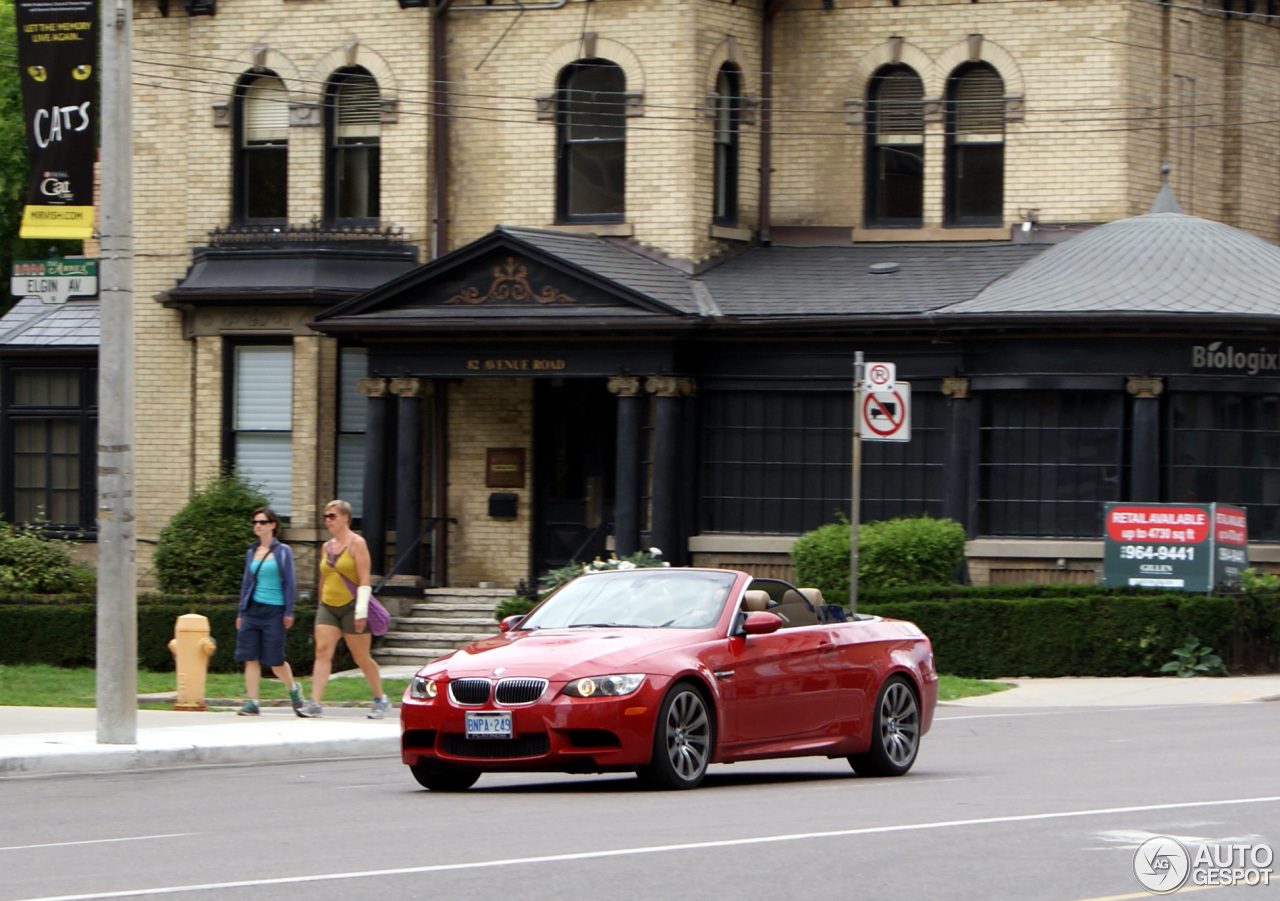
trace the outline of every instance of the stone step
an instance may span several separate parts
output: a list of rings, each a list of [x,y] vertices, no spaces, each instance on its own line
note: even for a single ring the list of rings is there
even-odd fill
[[[514,594],[514,590],[510,589],[449,588],[430,588],[423,591],[423,596],[430,600],[449,598],[477,602],[487,599],[493,599],[495,604],[499,601]]]
[[[401,666],[399,665],[422,665],[457,650],[453,648],[382,648],[373,652],[373,656],[380,665]]]
[[[498,629],[486,631],[415,632],[398,630],[386,632],[382,638],[385,646],[403,646],[407,644],[414,646],[449,646],[460,647],[498,635]]]
[[[467,632],[496,632],[498,628],[498,623],[491,619],[435,618],[396,618],[394,622],[395,628],[399,631],[421,633],[466,631]]]
[[[492,618],[496,604],[442,604],[432,603],[428,604],[416,603],[411,606],[411,614],[415,616],[465,617]]]

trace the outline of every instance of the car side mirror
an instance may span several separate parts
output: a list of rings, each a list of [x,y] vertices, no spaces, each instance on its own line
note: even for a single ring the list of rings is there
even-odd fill
[[[783,622],[782,618],[776,614],[765,611],[753,611],[748,614],[742,626],[742,632],[747,635],[768,634],[775,632],[780,628]]]
[[[511,615],[501,620],[499,625],[500,631],[504,633],[515,629],[524,618],[524,615]]]

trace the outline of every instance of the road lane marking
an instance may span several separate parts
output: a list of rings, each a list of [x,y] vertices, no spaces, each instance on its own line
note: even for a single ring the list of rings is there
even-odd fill
[[[375,877],[412,875],[526,865],[596,860],[637,855],[751,846],[775,842],[810,841],[816,839],[834,838],[1074,818],[1240,805],[1280,803],[1280,795],[1262,797],[1148,805],[956,820],[804,833],[626,848],[609,850],[407,867],[183,885],[19,899],[12,901],[101,901],[105,899],[142,897],[280,885],[301,884]]]
[[[933,723],[949,722],[974,719],[1061,716],[1065,714],[1082,714],[1113,713],[1126,714],[1143,711],[1183,709],[1193,707],[1221,706],[1212,704],[1182,704],[1178,705],[1154,705],[1123,707],[1066,707],[1028,712],[1014,713],[965,714],[941,716],[935,715]]]
[[[201,833],[174,833],[172,834],[163,834],[87,840],[0,847],[0,852],[86,845],[150,840],[194,836]]]
[[[1153,893],[1146,891],[1142,892],[1118,895],[1103,896],[1087,899],[1079,899],[1079,901],[1132,901],[1132,899],[1153,899]],[[1174,891],[1165,893],[1165,896],[1208,890],[1218,888],[1224,888],[1232,886],[1185,886]]]

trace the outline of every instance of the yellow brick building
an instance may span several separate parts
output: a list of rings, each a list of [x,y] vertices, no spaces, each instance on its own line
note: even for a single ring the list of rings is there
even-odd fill
[[[692,345],[699,323],[756,320],[717,309],[734,285],[708,293],[703,275],[752,248],[838,248],[865,263],[935,249],[981,247],[984,277],[973,276],[970,294],[1051,244],[1093,225],[1143,214],[1159,188],[1162,161],[1185,212],[1280,241],[1279,12],[1271,2],[1167,5],[1134,0],[574,0],[529,4],[376,0],[137,1],[134,70],[138,536],[151,540],[192,491],[230,461],[268,485],[304,568],[313,564],[323,502],[381,485],[374,542],[384,572],[410,523],[424,527],[424,548],[407,572],[444,584],[512,586],[577,550],[603,551],[615,505],[624,427],[639,445],[628,476],[639,480],[626,549],[663,537],[669,557],[784,572],[793,534],[831,518],[817,501],[787,528],[742,515],[732,528],[708,529],[708,459],[659,459],[663,416],[679,418],[678,447],[706,447],[712,403],[695,404],[706,391],[738,391],[750,374],[715,375],[676,384],[710,359],[771,354],[770,329]],[[974,577],[1006,558],[1090,572],[1097,550],[1077,534],[987,536],[971,524],[974,540],[990,539]],[[796,330],[786,360],[763,368],[799,383],[824,326]],[[534,311],[585,310],[577,319],[536,320],[510,297],[521,286],[560,293]],[[543,417],[577,442],[608,444],[601,460],[561,458]],[[812,291],[802,254],[773,314]],[[687,325],[633,328],[619,301]],[[844,324],[840,356],[877,329]],[[818,381],[848,381],[846,362],[813,370]],[[933,510],[907,493],[883,513]],[[591,435],[570,426],[613,404]],[[922,364],[916,379],[955,377]],[[540,542],[561,523],[561,545]],[[434,259],[429,281],[413,275]]]

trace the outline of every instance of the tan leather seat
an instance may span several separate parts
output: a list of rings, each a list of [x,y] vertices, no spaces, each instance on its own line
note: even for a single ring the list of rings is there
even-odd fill
[[[782,603],[772,610],[784,617],[784,626],[800,626],[820,624],[823,620],[819,611],[824,603],[819,589],[804,588],[785,592]]]
[[[767,611],[770,600],[768,593],[762,590],[747,590],[744,594],[744,598],[742,609],[748,612]]]

